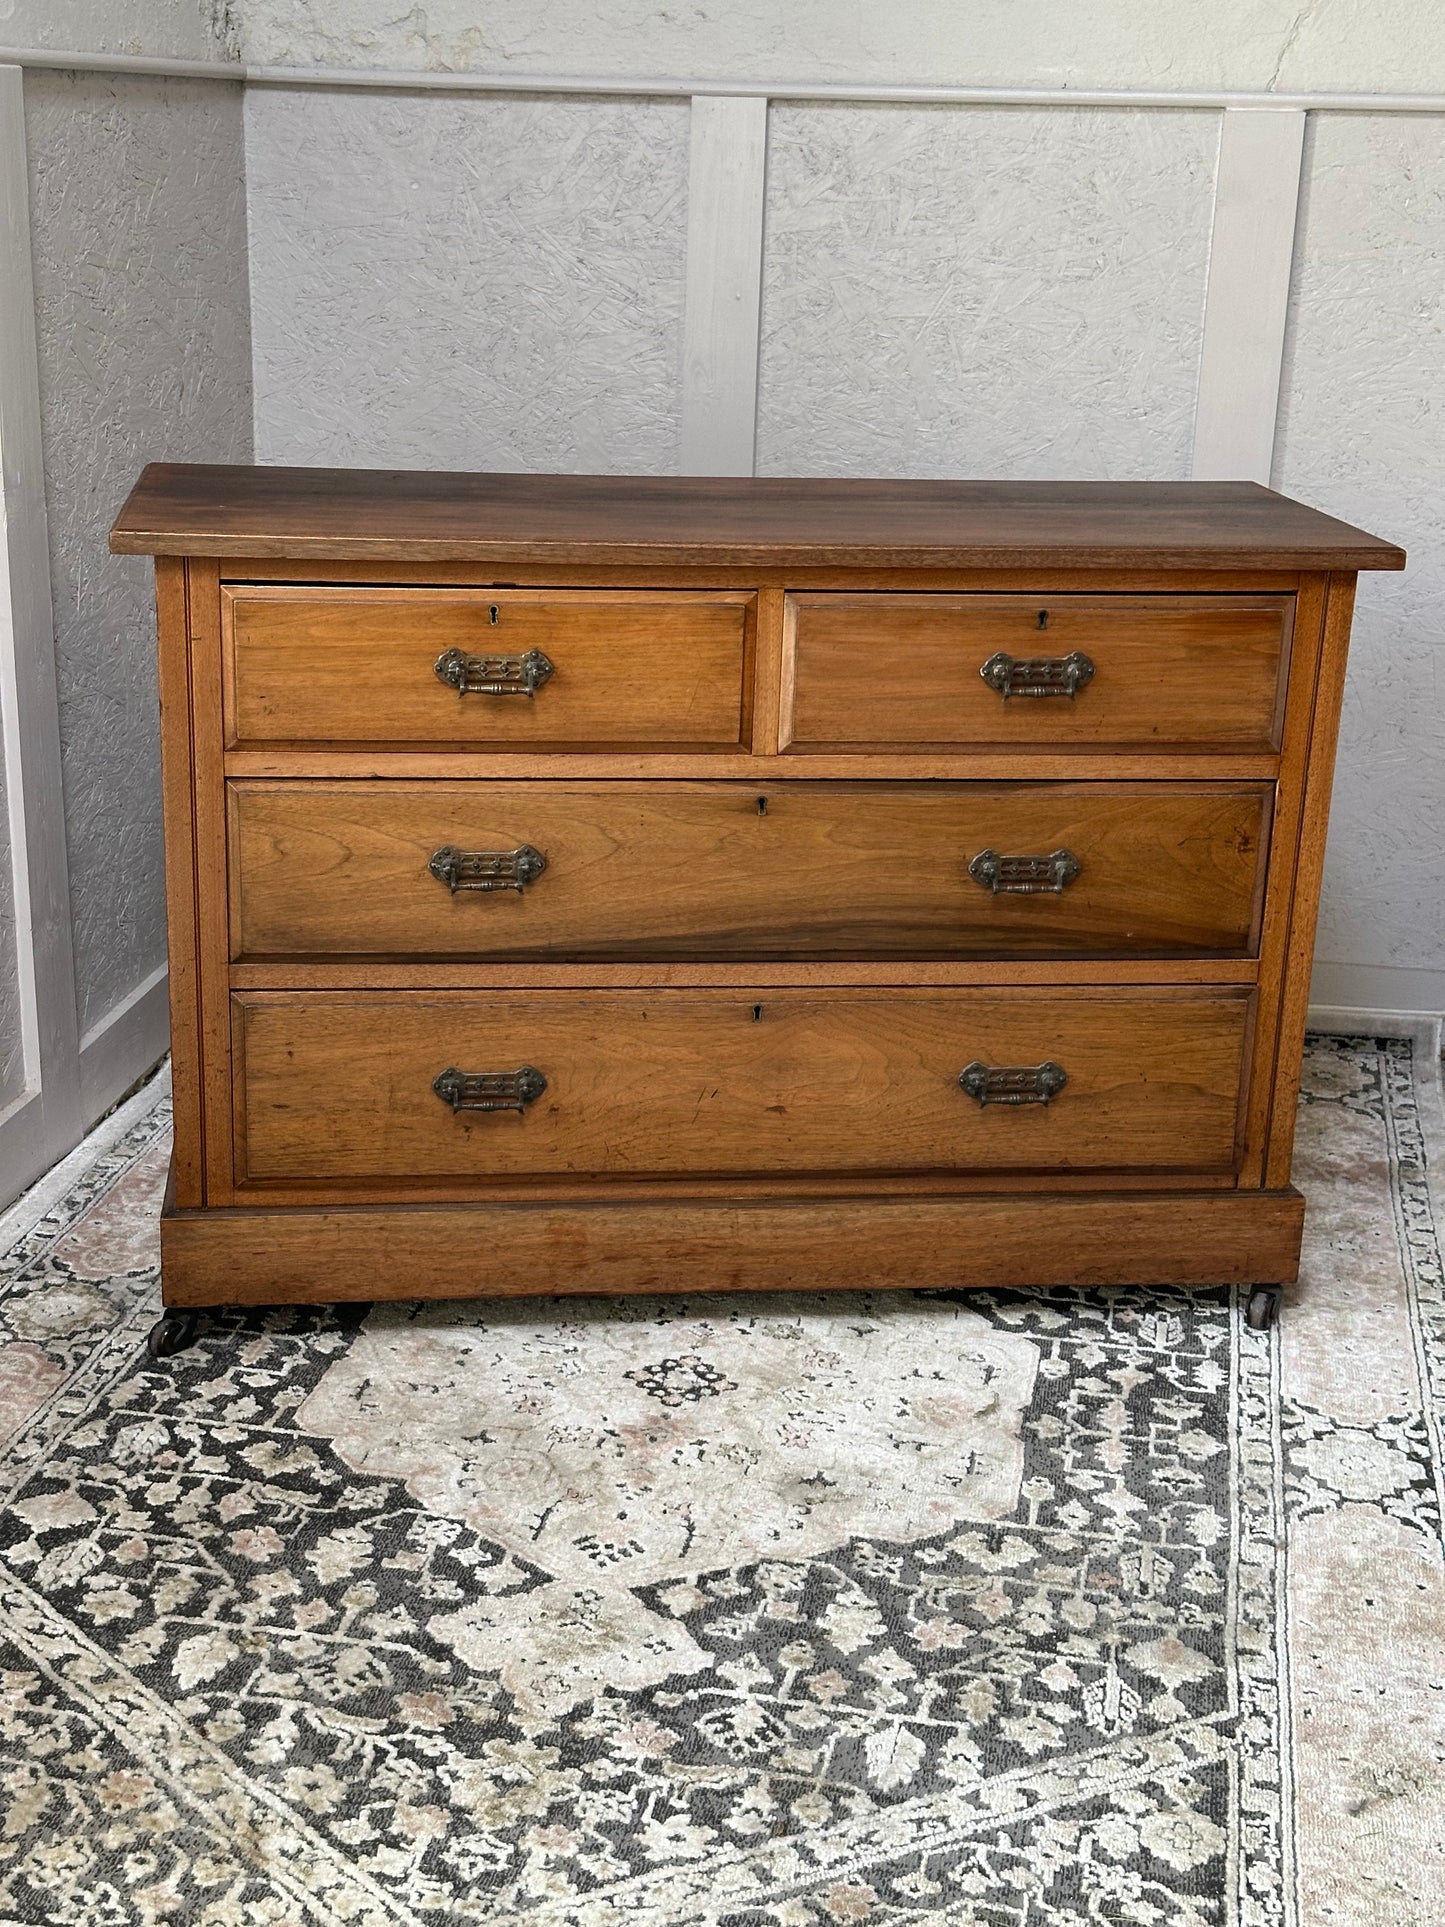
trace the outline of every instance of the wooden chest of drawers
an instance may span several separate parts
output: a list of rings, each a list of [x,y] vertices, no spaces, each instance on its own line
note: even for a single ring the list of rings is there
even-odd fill
[[[1404,566],[1399,549],[1253,485],[854,483],[435,475],[160,466],[147,469],[114,528],[113,548],[157,557],[177,1133],[163,1244],[166,1305],[653,1289],[1217,1281],[1276,1285],[1296,1275],[1304,1203],[1288,1182],[1308,979],[1355,572]]]

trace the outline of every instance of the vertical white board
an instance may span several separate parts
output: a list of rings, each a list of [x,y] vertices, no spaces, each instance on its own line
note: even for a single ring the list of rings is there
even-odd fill
[[[14,918],[14,1006],[20,1026],[24,1086],[0,1117],[0,1201],[16,1194],[76,1142],[82,1129],[77,1028],[39,400],[22,71],[0,66],[0,488],[0,723],[3,729]]]
[[[752,475],[754,462],[768,101],[760,97],[697,96],[692,99],[688,192],[687,252],[680,452],[681,473],[693,475]]]
[[[1196,411],[1192,471],[1194,479],[1241,479],[1270,484],[1290,281],[1299,195],[1305,113],[1291,109],[1230,109],[1223,113]]]

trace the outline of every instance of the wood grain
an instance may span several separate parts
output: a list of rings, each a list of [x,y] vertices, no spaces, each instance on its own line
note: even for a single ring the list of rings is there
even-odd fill
[[[159,699],[161,716],[161,785],[166,867],[166,900],[174,1147],[172,1167],[175,1202],[183,1208],[199,1206],[204,1199],[201,1080],[202,1065],[195,875],[194,810],[196,776],[192,744],[186,563],[181,559],[158,558],[156,576]]]
[[[842,563],[852,566],[1279,568],[1401,568],[1399,548],[1251,483],[938,481],[519,475],[155,464],[144,471],[111,532],[113,552],[428,560],[659,565]]]
[[[1324,865],[1330,803],[1355,593],[1354,577],[1331,577],[1325,609],[1307,764],[1303,775],[1299,805],[1300,835],[1290,903],[1289,927],[1272,1079],[1266,1182],[1287,1182],[1291,1166],[1316,927]]]
[[[375,1197],[391,1182],[474,1187],[495,1176],[625,1174],[629,1175],[1064,1168],[1217,1171],[1233,1167],[1248,994],[1218,989],[1177,992],[776,991],[758,999],[722,991],[375,994],[251,993],[234,998],[238,1088],[236,1130],[238,1179],[364,1184]],[[514,1071],[525,1064],[542,1071],[549,1087],[525,1113],[455,1114],[431,1090],[442,1069]],[[1064,1065],[1070,1084],[1051,1104],[979,1105],[957,1087],[966,1063],[1030,1067],[1051,1059]]]
[[[1297,1277],[1304,1205],[1297,1190],[1261,1193],[974,1196],[950,1199],[621,1204],[493,1204],[166,1212],[161,1225],[164,1294],[167,1305],[270,1304],[412,1298],[422,1278],[434,1298],[589,1293],[919,1288],[925,1289],[1225,1285],[1291,1282]]]
[[[389,743],[482,749],[644,745],[737,748],[745,741],[751,693],[750,636],[754,598],[744,593],[390,590],[258,588],[222,592],[226,644],[228,743]],[[479,657],[543,651],[555,670],[533,695],[460,695],[433,673],[440,654],[454,648]]]
[[[1264,787],[998,785],[568,783],[299,783],[230,785],[232,958],[250,960],[329,957],[555,959],[1067,957],[1244,954],[1250,949],[1270,799]],[[548,868],[521,892],[450,892],[427,868],[439,848],[505,852],[524,844],[543,852]],[[1082,870],[1059,894],[991,894],[969,875],[968,863],[982,852],[1046,855],[1066,847]]]
[[[1265,751],[1275,750],[1292,602],[1289,597],[1050,597],[805,594],[789,597],[782,740],[794,753],[811,749],[903,750],[946,746],[1182,750],[1202,748]],[[1073,697],[1005,698],[981,679],[980,668],[998,651],[1019,659],[1064,657],[1079,650],[1095,664],[1094,677]]]

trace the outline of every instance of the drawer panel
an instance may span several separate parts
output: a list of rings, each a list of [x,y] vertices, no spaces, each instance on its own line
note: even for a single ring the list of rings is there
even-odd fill
[[[240,961],[334,958],[551,960],[820,959],[1246,955],[1253,951],[1269,817],[1269,786],[1138,784],[785,784],[501,782],[241,782],[230,785],[232,953]]]
[[[639,744],[676,749],[737,749],[743,740],[754,600],[748,593],[279,588],[256,586],[223,590],[227,738],[231,744],[409,745],[440,749],[601,749]]]
[[[800,594],[788,598],[782,737],[793,751],[850,747],[902,751],[971,747],[1272,751],[1278,748],[1293,602],[1289,596]]]
[[[237,1182],[462,1188],[508,1179],[807,1173],[1051,1170],[1224,1172],[1233,1169],[1250,996],[1244,991],[988,991],[687,991],[443,993],[251,993],[233,998],[237,1084]],[[433,1086],[444,1072],[511,1077],[526,1067],[546,1081],[521,1109],[457,1110]],[[1060,1065],[1067,1080],[1048,1101],[977,1101],[958,1082],[972,1066],[1021,1069]]]

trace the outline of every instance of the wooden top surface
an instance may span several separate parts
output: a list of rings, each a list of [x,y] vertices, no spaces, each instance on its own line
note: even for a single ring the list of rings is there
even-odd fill
[[[987,482],[571,476],[155,464],[146,467],[113,527],[114,553],[347,560],[460,561],[642,566],[948,568],[1402,569],[1406,558],[1398,547],[1255,484],[1240,482]]]

